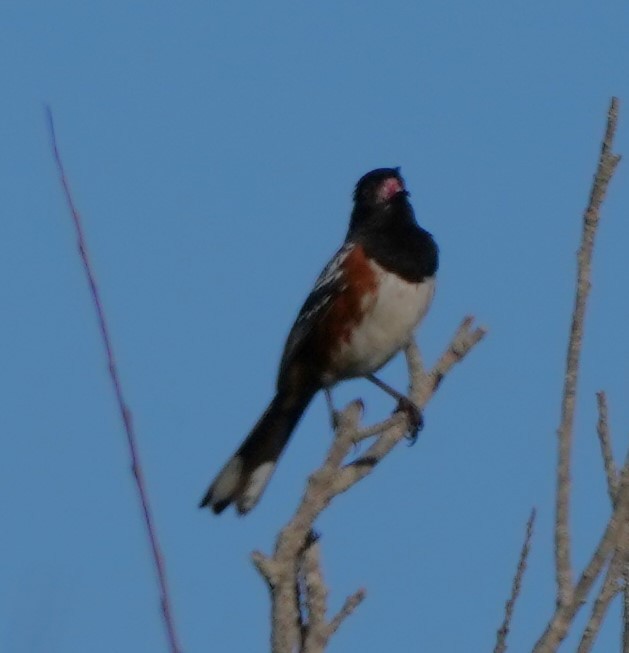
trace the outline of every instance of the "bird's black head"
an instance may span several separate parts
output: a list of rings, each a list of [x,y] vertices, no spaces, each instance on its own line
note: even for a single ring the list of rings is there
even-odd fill
[[[399,168],[380,168],[367,173],[358,181],[354,193],[354,207],[351,215],[348,236],[354,237],[359,233],[371,232],[389,229],[393,226],[415,222],[413,210],[408,200],[409,193],[406,189]]]
[[[354,201],[358,209],[359,206],[367,208],[389,203],[393,198],[400,194],[403,196],[408,196],[399,168],[380,168],[371,171],[364,175],[357,183],[354,192]]]

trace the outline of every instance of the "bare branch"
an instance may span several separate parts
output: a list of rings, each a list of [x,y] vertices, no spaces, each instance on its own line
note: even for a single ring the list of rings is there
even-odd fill
[[[497,641],[494,649],[494,653],[505,653],[507,646],[506,642],[510,628],[511,623],[516,602],[520,594],[523,577],[526,570],[527,561],[531,545],[536,514],[535,508],[533,508],[527,523],[524,542],[521,550],[515,575],[513,580],[511,594],[505,605],[505,612],[504,619],[500,628],[497,633]]]
[[[258,551],[254,551],[251,556],[254,564],[271,589],[277,582],[277,566],[273,559]]]
[[[324,581],[321,569],[319,543],[315,539],[305,547],[301,562],[301,572],[304,582],[304,601],[307,612],[307,619],[304,629],[302,653],[317,653],[325,648],[329,636],[326,618],[327,612],[327,588]]]
[[[421,381],[418,393],[418,403],[422,408],[437,390],[443,380],[455,364],[461,361],[469,352],[486,334],[487,330],[483,327],[472,329],[473,317],[468,315],[459,326],[450,345],[442,355],[433,368]],[[412,360],[418,356],[416,348],[412,348],[407,356],[410,365]],[[414,372],[418,377],[418,371]]]
[[[428,374],[421,375],[419,352],[414,342],[408,345],[406,352],[410,377],[410,397],[421,409],[427,404],[439,387],[443,379],[456,363],[462,360],[486,334],[486,329],[479,327],[472,330],[472,318],[467,317],[462,322],[449,346]],[[395,422],[356,460],[345,466],[338,478],[335,487],[335,495],[344,492],[367,475],[391,450],[404,436],[408,427],[406,420],[401,419]]]
[[[605,196],[609,182],[620,159],[611,151],[618,118],[618,99],[612,98],[609,110],[605,135],[603,141],[598,165],[593,183],[588,206],[584,214],[582,238],[577,260],[577,284],[567,356],[560,424],[558,430],[559,458],[557,476],[555,538],[555,559],[557,590],[557,601],[565,606],[571,602],[573,588],[569,528],[569,518],[571,477],[570,468],[574,415],[580,356],[582,345],[584,321],[590,286],[591,264],[596,232],[600,217],[600,208]]]
[[[303,566],[303,556],[308,544],[313,524],[317,516],[330,501],[332,480],[353,444],[353,435],[356,431],[362,411],[362,402],[352,402],[346,409],[338,414],[338,428],[324,464],[309,477],[305,494],[295,515],[278,535],[274,555],[268,558],[259,552],[253,554],[253,561],[269,586],[271,594],[272,619],[271,648],[274,653],[293,653],[302,639],[302,630],[299,574]],[[313,653],[314,638],[309,643],[311,653]],[[313,558],[309,562],[312,570]],[[307,640],[307,632],[303,635]]]
[[[276,653],[293,653],[299,642],[303,642],[302,653],[317,653],[322,650],[331,636],[364,598],[365,590],[359,590],[347,599],[339,613],[323,628],[327,591],[323,582],[317,546],[307,545],[315,520],[336,496],[364,478],[408,431],[408,417],[397,415],[377,425],[377,429],[360,430],[359,424],[362,413],[362,401],[355,401],[337,415],[338,424],[335,436],[323,465],[309,477],[305,492],[294,515],[279,534],[273,555],[268,558],[256,551],[252,560],[270,587],[272,608],[272,650]],[[406,351],[409,366],[410,398],[422,408],[429,400],[444,377],[484,336],[485,330],[480,328],[472,329],[472,318],[465,318],[448,348],[429,374],[423,374],[420,355],[414,343],[409,344]],[[380,433],[364,455],[346,466],[342,464],[356,441]],[[298,606],[306,605],[308,620],[302,625]],[[296,582],[301,569],[305,583]]]
[[[591,614],[583,634],[577,653],[589,653],[597,637],[608,609],[611,602],[620,590],[619,581],[623,567],[624,555],[618,548],[610,563],[604,580],[593,606]]]
[[[605,471],[607,479],[608,492],[612,505],[615,503],[618,486],[618,472],[614,461],[609,430],[608,419],[608,410],[606,394],[602,391],[597,393],[597,403],[599,416],[597,426],[597,433],[599,438]]]
[[[597,637],[610,604],[616,595],[622,591],[626,598],[627,589],[626,582],[628,545],[627,538],[629,532],[626,523],[619,534],[615,552],[608,567],[606,575],[593,606],[591,614],[581,640],[577,653],[589,653]],[[607,481],[609,498],[612,508],[616,506],[618,501],[619,483],[618,472],[614,461],[608,421],[608,410],[605,392],[597,392],[598,413],[597,432],[599,438]],[[624,628],[625,634],[629,623],[625,617]],[[626,646],[626,634],[623,638],[623,646]]]
[[[94,271],[90,261],[80,215],[74,203],[57,143],[53,116],[50,107],[46,107],[46,113],[53,154],[63,191],[74,225],[78,242],[78,248],[97,317],[101,337],[105,350],[109,373],[126,436],[133,474],[140,502],[160,593],[160,604],[171,653],[179,653],[181,650],[179,646],[167,583],[165,565],[150,505],[149,498],[142,470],[131,412],[124,396],[117,366],[114,355],[112,342]]]
[[[271,633],[271,650],[278,653],[283,652],[292,653],[299,645],[301,641],[301,616],[299,610],[299,597],[296,579],[298,570],[285,569],[279,578],[277,584],[271,588],[272,598],[272,617],[274,626]]]
[[[354,441],[357,443],[363,440],[378,434],[400,424],[405,423],[405,416],[401,413],[396,413],[387,419],[376,423],[367,427],[358,429],[354,437]]]
[[[361,588],[346,599],[342,607],[339,611],[333,618],[330,623],[328,629],[328,636],[330,636],[336,632],[344,620],[353,613],[353,612],[366,597],[366,589]]]
[[[554,653],[567,634],[569,628],[580,607],[584,604],[592,587],[615,548],[619,548],[625,525],[629,516],[629,463],[625,463],[622,470],[616,504],[610,519],[588,564],[582,573],[569,602],[565,604],[558,604],[556,610],[545,631],[533,649],[533,653]]]

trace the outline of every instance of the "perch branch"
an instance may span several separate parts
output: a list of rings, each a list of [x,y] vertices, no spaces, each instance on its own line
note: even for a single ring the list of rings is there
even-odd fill
[[[439,387],[443,379],[457,362],[463,359],[476,344],[484,337],[486,330],[481,327],[472,329],[472,318],[468,317],[462,321],[449,346],[428,374],[420,374],[420,356],[416,346],[413,342],[406,348],[406,355],[409,366],[410,382],[409,396],[422,410]],[[367,450],[364,454],[343,468],[336,481],[335,494],[344,492],[367,475],[391,450],[404,436],[408,428],[406,420],[396,416],[394,421]]]
[[[325,618],[327,595],[320,566],[318,542],[309,543],[314,523],[319,515],[334,498],[364,478],[403,437],[409,428],[408,417],[397,415],[369,429],[359,429],[363,402],[355,401],[337,414],[338,424],[334,438],[323,465],[309,476],[305,492],[294,515],[279,534],[273,555],[268,557],[258,552],[253,553],[254,563],[269,586],[271,597],[272,623],[271,644],[274,653],[293,653],[297,648],[303,653],[319,653],[324,650],[328,640],[365,597],[365,590],[359,590],[348,598],[339,612],[327,623]],[[466,318],[461,324],[452,341],[431,372],[424,374],[420,354],[413,341],[406,348],[410,382],[409,397],[422,409],[438,388],[442,380],[455,364],[464,358],[485,334],[485,329],[472,327],[472,318]],[[373,435],[379,436],[362,456],[347,465],[343,463],[357,441]],[[299,606],[306,607],[306,621],[300,620]],[[295,582],[300,573],[304,582]]]

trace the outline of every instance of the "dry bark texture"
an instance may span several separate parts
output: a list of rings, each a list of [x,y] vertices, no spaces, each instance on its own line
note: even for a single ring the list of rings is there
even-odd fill
[[[409,426],[407,417],[400,413],[381,423],[368,428],[361,428],[362,402],[354,401],[338,414],[338,424],[334,439],[322,466],[309,477],[304,495],[294,515],[278,536],[273,554],[269,556],[254,551],[253,561],[269,587],[271,599],[271,646],[273,653],[317,653],[324,651],[331,636],[365,597],[365,590],[360,589],[347,598],[341,610],[330,619],[327,615],[327,590],[321,570],[319,541],[314,533],[314,522],[335,497],[349,489],[373,471],[378,464],[407,433]],[[421,408],[425,406],[448,373],[484,336],[486,330],[472,327],[472,318],[466,318],[461,324],[447,349],[430,372],[424,373],[419,351],[414,343],[409,344],[406,351],[410,377],[409,397]],[[362,455],[349,463],[345,460],[356,443],[367,438],[374,438],[373,442]]]

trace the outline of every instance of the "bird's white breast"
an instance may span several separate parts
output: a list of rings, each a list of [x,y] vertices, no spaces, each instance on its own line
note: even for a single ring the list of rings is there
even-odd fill
[[[415,328],[425,315],[430,306],[434,294],[435,284],[434,276],[429,278],[420,283],[409,283],[398,276],[385,270],[375,263],[369,262],[376,275],[377,282],[376,291],[365,296],[364,301],[365,312],[361,320],[352,330],[349,340],[343,343],[338,353],[339,369],[343,370],[345,378],[373,373],[394,356],[410,339]]]

